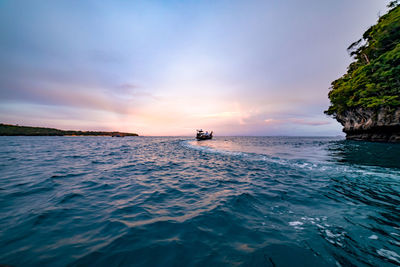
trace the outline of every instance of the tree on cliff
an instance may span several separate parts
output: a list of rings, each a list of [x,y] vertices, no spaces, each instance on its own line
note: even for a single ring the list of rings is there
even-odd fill
[[[349,46],[348,51],[355,61],[349,65],[347,72],[340,78],[332,82],[332,86],[329,95],[331,106],[324,112],[335,117],[349,110],[359,107],[368,108],[372,109],[382,107],[400,107],[400,1],[392,1],[388,6],[389,10],[386,14],[379,18],[378,23],[370,28],[363,34],[362,38]]]

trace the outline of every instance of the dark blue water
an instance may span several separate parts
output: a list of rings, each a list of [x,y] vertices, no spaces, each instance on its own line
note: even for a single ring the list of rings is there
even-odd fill
[[[0,137],[0,263],[15,266],[201,266],[229,266],[234,265],[259,266],[400,266],[400,145],[344,141],[336,138],[252,137],[218,137],[214,140],[197,142],[187,138],[167,138],[133,137],[121,138],[99,137]]]

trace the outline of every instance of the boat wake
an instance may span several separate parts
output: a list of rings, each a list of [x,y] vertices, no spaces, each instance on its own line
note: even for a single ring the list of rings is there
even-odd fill
[[[400,170],[376,166],[350,165],[339,162],[308,159],[300,158],[302,159],[292,159],[275,156],[257,152],[249,152],[229,150],[222,148],[215,148],[219,146],[214,143],[210,144],[197,141],[186,140],[181,142],[181,146],[201,152],[226,156],[238,157],[242,160],[253,161],[261,161],[288,167],[310,171],[314,171],[326,173],[327,172],[345,173],[351,176],[376,176],[395,179],[399,179],[400,175]]]
[[[239,152],[231,151],[220,149],[215,148],[202,144],[201,145],[199,141],[195,141],[187,140],[186,141],[182,141],[181,145],[182,145],[187,148],[193,149],[199,151],[204,151],[202,152],[217,154],[235,156],[248,156],[248,154],[243,152]]]

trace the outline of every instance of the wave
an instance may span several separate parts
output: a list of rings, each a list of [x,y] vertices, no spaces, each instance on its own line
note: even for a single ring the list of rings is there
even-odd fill
[[[212,148],[207,146],[194,145],[193,143],[197,141],[191,141],[185,140],[187,141],[182,141],[181,144],[185,147],[196,150],[209,153],[225,155],[236,156],[248,156],[248,154],[243,152],[238,152],[230,151],[219,149]]]
[[[283,166],[288,166],[297,169],[302,169],[307,171],[330,172],[339,172],[357,176],[377,176],[394,179],[400,179],[400,170],[376,166],[348,165],[339,162],[319,161],[296,160],[279,157],[266,154],[242,152],[240,151],[233,151],[202,145],[197,145],[195,141],[186,140],[181,142],[181,146],[191,149],[206,153],[223,155],[226,156],[239,157],[242,159],[252,161],[262,161]]]
[[[396,160],[396,146],[365,144],[366,148],[351,154],[357,147],[350,142],[332,142],[328,139],[314,138],[226,138],[200,142],[192,141],[182,137],[150,138],[128,140],[103,138],[48,138],[48,142],[33,138],[19,139],[21,146],[30,148],[21,150],[10,149],[6,138],[1,147],[13,152],[7,156],[18,158],[1,167],[0,192],[1,211],[0,216],[0,261],[13,266],[38,265],[74,266],[91,265],[106,266],[111,264],[152,266],[195,265],[211,265],[292,266],[307,259],[307,266],[384,266],[399,263],[400,229],[396,223],[400,220],[399,167]],[[392,168],[384,168],[373,161],[379,151],[386,155],[380,162],[391,160]],[[360,155],[364,155],[373,166],[357,164]]]

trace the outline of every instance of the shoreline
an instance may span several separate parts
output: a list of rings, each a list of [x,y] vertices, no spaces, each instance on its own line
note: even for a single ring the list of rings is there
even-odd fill
[[[7,124],[0,123],[0,136],[104,136],[117,137],[136,136],[140,136],[135,133],[130,133],[115,131],[91,131],[69,130],[61,130],[53,128],[39,127],[23,126]]]

